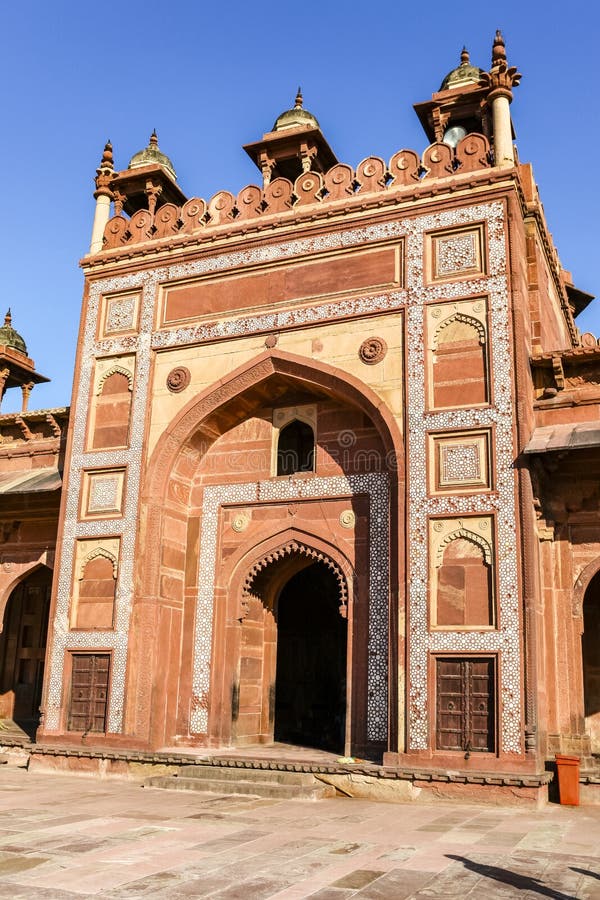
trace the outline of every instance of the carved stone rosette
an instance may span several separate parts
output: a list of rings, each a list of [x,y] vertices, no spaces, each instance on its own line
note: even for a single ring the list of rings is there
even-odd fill
[[[375,365],[383,360],[387,352],[387,344],[381,337],[373,337],[365,340],[361,345],[358,352],[359,357],[364,364],[371,365]]]
[[[174,368],[168,375],[166,380],[167,388],[173,393],[178,393],[184,390],[189,385],[191,378],[191,374],[188,368],[182,366]]]

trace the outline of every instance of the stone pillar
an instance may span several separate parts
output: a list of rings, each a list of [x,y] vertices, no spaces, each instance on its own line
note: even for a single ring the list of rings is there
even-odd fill
[[[509,67],[507,62],[506,55],[505,43],[501,33],[497,31],[495,36],[492,52],[492,65],[489,72],[482,72],[480,84],[489,88],[487,99],[492,111],[493,127],[494,165],[505,168],[514,166],[515,162],[510,111],[510,103],[512,99],[512,88],[519,84],[521,76],[515,67]]]
[[[6,390],[6,382],[10,373],[10,369],[6,367],[0,370],[0,406]]]
[[[492,102],[493,128],[494,162],[497,167],[512,167],[515,162],[510,113],[510,106],[511,94],[503,91],[499,90],[491,93],[488,98]]]
[[[110,217],[110,205],[111,201],[110,196],[95,193],[96,203],[90,247],[90,254],[94,254],[102,250],[104,231]]]
[[[110,188],[110,183],[114,174],[112,146],[108,141],[105,146],[101,162],[96,175],[96,189],[94,196],[96,203],[90,248],[90,254],[94,254],[102,250],[104,231],[110,217],[110,205],[112,198],[112,192]]]
[[[21,384],[22,396],[22,412],[26,412],[28,408],[29,397],[31,392],[35,385],[35,381]]]

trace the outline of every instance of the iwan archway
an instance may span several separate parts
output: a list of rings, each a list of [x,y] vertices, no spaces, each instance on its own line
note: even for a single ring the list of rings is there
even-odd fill
[[[154,668],[143,645],[131,644],[134,659],[129,670],[128,697],[149,698],[144,704],[126,705],[126,722],[138,734],[147,726],[154,746],[183,745],[221,747],[274,740],[276,715],[276,640],[266,641],[260,664],[241,652],[251,633],[243,585],[254,564],[293,539],[335,563],[344,574],[347,594],[359,598],[354,619],[350,596],[345,630],[346,680],[337,676],[346,709],[336,712],[338,738],[328,737],[330,745],[340,746],[339,732],[344,731],[344,748],[358,755],[379,754],[396,741],[396,681],[387,677],[395,670],[396,645],[388,638],[397,631],[396,593],[389,586],[399,582],[402,511],[404,500],[402,441],[395,421],[383,401],[355,377],[325,364],[277,351],[251,361],[189,403],[160,439],[144,481],[139,550],[140,592],[134,602],[133,619],[154,636],[161,667]],[[280,471],[277,436],[289,420],[309,423],[315,446],[295,472]],[[274,572],[269,610],[276,611],[279,594],[302,567],[298,554],[287,554],[296,561]],[[338,672],[343,666],[343,653],[336,651]]]

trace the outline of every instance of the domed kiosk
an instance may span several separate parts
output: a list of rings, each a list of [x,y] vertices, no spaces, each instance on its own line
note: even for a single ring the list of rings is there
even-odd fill
[[[22,412],[27,411],[29,396],[32,389],[37,384],[49,381],[46,377],[35,371],[35,362],[27,356],[27,347],[24,339],[12,326],[12,317],[10,307],[5,316],[4,325],[0,327],[0,403],[7,389],[13,387],[21,387],[23,397],[22,406]]]
[[[304,108],[302,90],[298,88],[294,106],[280,114],[276,120],[271,131],[263,135],[262,140],[243,147],[263,174],[264,187],[277,177],[286,178],[293,182],[301,173],[312,171],[324,173],[339,161],[329,146],[314,115]]]

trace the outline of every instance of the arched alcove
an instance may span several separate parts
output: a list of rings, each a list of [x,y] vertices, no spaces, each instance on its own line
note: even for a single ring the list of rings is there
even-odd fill
[[[279,431],[277,446],[277,476],[290,475],[299,472],[310,472],[314,470],[315,443],[314,431],[309,424],[298,419],[293,420]]]
[[[132,379],[130,373],[120,369],[108,374],[103,378],[98,395],[95,399],[94,418],[91,445],[93,449],[102,449],[112,447],[126,446],[128,441],[131,400]]]
[[[485,329],[478,320],[457,312],[441,323],[436,332],[431,362],[432,382],[431,401],[434,408],[445,408],[480,405],[489,402]]]
[[[437,575],[436,616],[436,625],[440,627],[488,627],[494,624],[492,571],[484,549],[479,542],[470,539],[468,533],[463,536],[455,536],[446,544]]]
[[[33,738],[38,724],[42,689],[52,576],[51,570],[42,565],[17,584],[12,591],[5,608],[2,632],[0,636],[0,715],[12,719]]]
[[[584,628],[582,636],[582,652],[584,695],[584,711],[586,732],[590,735],[593,753],[600,753],[600,572],[597,572],[590,581],[585,592],[583,606],[583,620]]]

